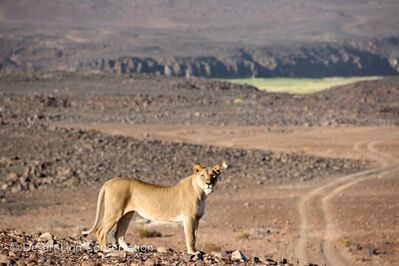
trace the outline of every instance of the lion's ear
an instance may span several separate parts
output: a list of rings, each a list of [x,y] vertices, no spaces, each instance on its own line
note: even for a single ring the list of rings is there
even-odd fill
[[[193,170],[194,174],[196,174],[203,170],[203,165],[202,167],[199,163],[195,163],[193,166]]]
[[[220,173],[229,166],[227,164],[224,160],[223,162],[212,167],[214,171],[218,172],[219,173]]]

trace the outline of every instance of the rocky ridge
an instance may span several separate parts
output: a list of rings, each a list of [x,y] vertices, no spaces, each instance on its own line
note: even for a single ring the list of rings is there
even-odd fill
[[[255,50],[238,49],[231,57],[208,56],[164,58],[136,56],[122,56],[115,58],[102,58],[80,63],[79,68],[100,70],[105,72],[121,74],[148,74],[178,77],[230,78],[267,77],[294,77],[359,76],[383,76],[399,74],[399,68],[398,59],[383,56],[376,53],[348,46],[321,45],[317,46],[311,46],[283,48],[272,47]]]
[[[42,125],[36,125],[28,129],[21,128],[17,131],[13,128],[3,127],[0,131],[1,144],[0,163],[0,185],[2,198],[8,193],[47,187],[65,187],[102,182],[114,176],[129,176],[139,178],[146,181],[169,185],[191,174],[191,167],[194,162],[210,165],[225,159],[230,165],[228,176],[222,181],[226,187],[232,187],[236,189],[243,185],[242,178],[246,180],[245,184],[260,185],[270,182],[282,182],[286,180],[305,181],[317,177],[346,174],[355,172],[365,168],[368,162],[357,160],[326,158],[301,154],[278,153],[265,151],[230,148],[159,141],[150,139],[144,141],[122,136],[110,136],[96,131],[50,127]],[[162,171],[162,178],[158,175]]]

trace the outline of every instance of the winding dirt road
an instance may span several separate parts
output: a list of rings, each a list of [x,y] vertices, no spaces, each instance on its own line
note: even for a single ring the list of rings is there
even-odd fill
[[[399,160],[386,152],[380,151],[374,147],[378,144],[383,143],[386,139],[381,140],[367,142],[363,141],[359,142],[354,145],[354,150],[363,153],[368,159],[379,162],[379,166],[376,168],[338,178],[320,186],[308,192],[303,196],[298,205],[298,212],[301,220],[300,225],[299,237],[295,249],[295,255],[300,261],[305,262],[312,261],[322,265],[331,265],[335,266],[348,265],[352,263],[347,261],[340,255],[335,246],[337,241],[337,231],[334,224],[334,216],[330,202],[335,196],[351,186],[366,180],[376,178],[381,178],[388,174],[398,170],[397,164]],[[312,224],[309,218],[310,214],[315,212],[312,208],[318,206],[317,214],[319,213],[318,221],[321,222],[321,232],[315,234]],[[312,201],[316,201],[320,204],[308,204]]]

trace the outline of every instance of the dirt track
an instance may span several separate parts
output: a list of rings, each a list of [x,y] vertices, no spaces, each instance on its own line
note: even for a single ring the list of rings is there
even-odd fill
[[[299,214],[301,218],[300,235],[295,251],[295,254],[304,261],[320,261],[329,265],[346,265],[354,263],[346,261],[336,248],[340,233],[335,227],[334,222],[334,210],[330,203],[334,198],[345,190],[366,180],[371,179],[380,179],[389,174],[397,173],[397,159],[388,153],[382,151],[378,151],[375,147],[378,143],[383,143],[385,139],[368,142],[359,142],[354,144],[354,150],[361,151],[370,159],[378,161],[381,165],[377,168],[342,177],[338,179],[318,187],[312,190],[305,196],[301,200],[298,207]],[[321,233],[309,241],[310,235],[314,233],[310,224],[309,226],[309,216],[310,210],[306,205],[311,201],[318,201],[319,213],[320,213],[319,222],[321,222]],[[397,140],[399,136],[387,138],[389,140]]]

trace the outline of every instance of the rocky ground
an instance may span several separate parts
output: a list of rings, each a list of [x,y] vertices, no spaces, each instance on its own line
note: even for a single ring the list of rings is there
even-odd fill
[[[143,141],[127,137],[106,135],[94,130],[87,130],[60,128],[51,125],[52,120],[58,121],[63,118],[76,121],[75,113],[79,112],[84,116],[88,114],[82,110],[85,100],[97,105],[120,105],[125,100],[130,111],[131,101],[136,101],[136,96],[126,96],[126,98],[95,96],[91,99],[85,98],[79,99],[74,95],[55,96],[44,94],[33,94],[29,96],[23,96],[18,93],[2,99],[0,139],[1,190],[2,198],[6,192],[15,192],[23,190],[33,190],[44,186],[59,187],[76,186],[80,184],[88,184],[106,180],[114,176],[134,176],[148,181],[171,184],[184,177],[191,174],[191,165],[196,161],[206,164],[211,164],[224,160],[230,163],[229,177],[227,186],[240,187],[239,177],[244,177],[249,183],[261,185],[267,182],[280,182],[288,180],[309,180],[315,177],[348,174],[366,168],[367,161],[325,158],[300,154],[275,153],[271,152],[169,142],[149,139]],[[115,110],[107,106],[105,110],[106,117]],[[242,92],[233,86],[233,93],[238,94]],[[226,123],[234,123],[234,119],[230,118]],[[216,87],[216,91],[221,92],[223,88]],[[179,102],[172,102],[173,106],[181,104]],[[183,90],[187,89],[187,84],[183,84]],[[151,96],[140,96],[145,99]],[[119,118],[116,114],[111,118]],[[160,180],[159,172],[163,173]],[[252,92],[259,93],[254,88]],[[95,117],[99,122],[100,117]],[[147,100],[152,104],[152,100]]]
[[[2,96],[0,100],[0,118],[2,124],[13,123],[20,117],[26,121],[19,121],[26,124],[35,120],[43,121],[118,122],[136,124],[197,124],[224,125],[304,125],[308,126],[367,125],[399,125],[399,78],[388,78],[376,81],[362,82],[310,95],[294,95],[262,92],[253,87],[244,85],[235,85],[225,82],[196,79],[183,79],[116,76],[96,74],[75,74],[53,73],[39,76],[7,76],[0,81],[0,92]],[[13,121],[8,121],[11,117]]]
[[[184,177],[190,175],[193,162],[200,162],[206,165],[210,165],[223,160],[230,162],[229,177],[225,182],[227,187],[239,188],[242,184],[241,179],[245,178],[246,182],[261,185],[272,182],[281,182],[290,180],[305,181],[316,177],[346,174],[358,171],[366,167],[367,162],[359,160],[336,159],[297,154],[279,153],[231,148],[168,142],[156,140],[148,140],[142,141],[127,137],[106,135],[96,131],[50,127],[38,124],[28,128],[20,127],[17,131],[15,127],[3,126],[0,131],[1,145],[0,161],[1,169],[1,194],[3,198],[6,193],[48,187],[65,187],[102,182],[114,176],[133,176],[147,181],[165,184],[172,184]]]
[[[230,166],[229,173],[222,181],[224,188],[234,194],[242,188],[249,190],[255,187],[263,193],[272,195],[265,189],[272,185],[313,184],[363,170],[371,166],[370,161],[362,159],[347,159],[322,157],[299,152],[292,153],[194,144],[155,139],[150,134],[143,139],[105,134],[93,129],[77,129],[59,126],[63,123],[97,123],[120,122],[127,124],[212,125],[259,125],[266,130],[275,125],[283,126],[280,132],[283,136],[289,132],[289,126],[301,125],[307,128],[317,125],[332,127],[368,125],[398,125],[399,79],[393,78],[351,85],[315,94],[302,96],[283,94],[265,93],[249,86],[193,79],[189,80],[139,77],[135,79],[121,76],[70,74],[53,73],[45,76],[9,76],[0,80],[0,190],[1,204],[10,208],[18,203],[15,195],[21,195],[26,191],[33,193],[41,193],[47,188],[65,190],[99,184],[114,176],[133,176],[144,180],[161,184],[172,184],[191,173],[192,164],[197,161],[207,165],[226,160]],[[122,252],[108,256],[104,253],[83,251],[66,256],[62,253],[50,251],[51,256],[37,252],[15,252],[10,250],[12,243],[38,243],[39,233],[29,234],[4,229],[0,234],[1,260],[12,263],[59,264],[89,261],[104,264],[116,263],[181,264],[197,263],[201,264],[240,263],[232,258],[233,253],[222,258],[208,254],[198,261],[193,262],[181,253],[175,251],[126,254]],[[242,205],[231,206],[232,213],[239,215],[245,212],[255,220],[257,219],[251,210],[260,206],[252,204],[249,196]],[[71,244],[86,245],[83,240],[72,238],[63,239],[51,236],[51,244]],[[277,200],[296,200],[296,192]],[[258,257],[264,264],[275,265],[273,261]],[[253,257],[241,263],[253,264],[258,261]],[[272,203],[267,210],[274,210],[282,206]],[[294,214],[290,213],[290,220],[295,221]],[[261,218],[258,224],[263,225],[265,218]],[[259,215],[264,215],[262,210],[258,210]]]
[[[132,253],[123,251],[116,247],[114,251],[110,252],[102,251],[100,247],[93,241],[89,241],[69,237],[67,238],[61,238],[53,236],[48,232],[31,235],[20,231],[0,230],[0,265],[80,265],[84,266],[107,265],[144,265],[148,266],[163,265],[219,265],[232,264],[251,265],[255,264],[266,265],[293,265],[286,260],[288,259],[283,259],[278,262],[270,258],[248,257],[240,250],[228,252],[214,252],[211,254],[204,254],[200,253],[195,255],[184,254],[165,247],[155,248],[151,246],[145,247],[137,247],[137,252]]]

